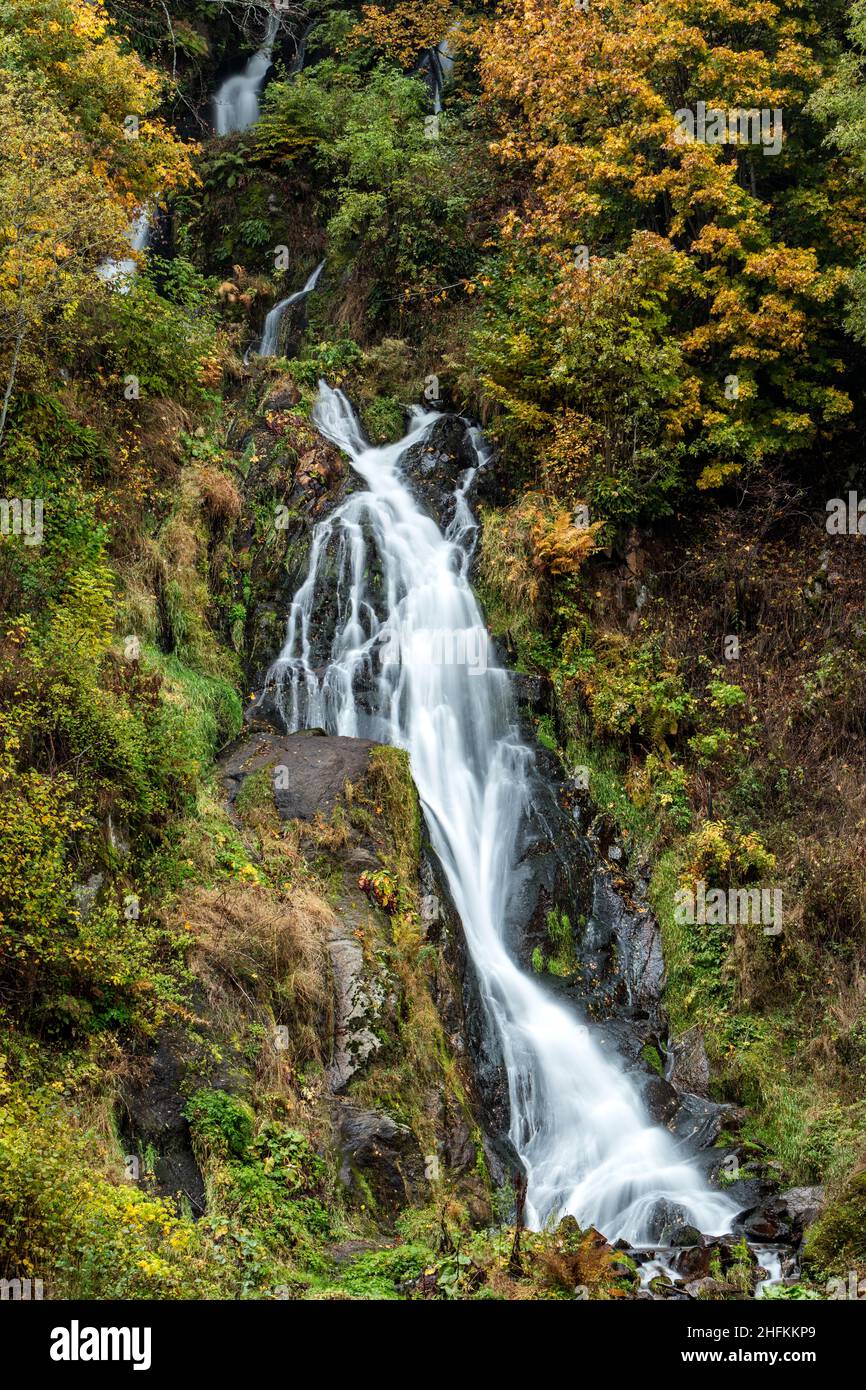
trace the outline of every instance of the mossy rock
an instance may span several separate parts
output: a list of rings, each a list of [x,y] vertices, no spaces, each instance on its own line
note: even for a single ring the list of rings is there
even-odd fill
[[[837,1268],[866,1265],[866,1168],[862,1168],[851,1177],[837,1200],[830,1202],[822,1214],[809,1230],[806,1238],[803,1259],[804,1264],[824,1270],[832,1270]]]

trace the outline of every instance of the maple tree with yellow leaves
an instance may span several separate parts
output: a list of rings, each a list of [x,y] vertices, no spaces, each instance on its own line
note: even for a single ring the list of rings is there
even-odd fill
[[[189,151],[154,111],[162,97],[160,78],[119,42],[103,5],[85,0],[7,0],[2,7],[4,41],[0,57],[0,369],[4,383],[0,413],[0,441],[25,346],[52,320],[69,319],[82,300],[100,292],[94,269],[105,257],[129,255],[125,235],[134,212],[191,178]]]

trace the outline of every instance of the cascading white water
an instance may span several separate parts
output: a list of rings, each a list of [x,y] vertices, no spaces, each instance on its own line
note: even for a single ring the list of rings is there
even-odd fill
[[[428,51],[429,67],[432,82],[433,94],[433,108],[435,115],[442,112],[442,93],[451,80],[454,66],[454,58],[447,36],[434,47]]]
[[[272,64],[274,44],[279,27],[280,17],[275,11],[268,15],[267,29],[262,46],[248,61],[243,72],[228,77],[219,88],[213,98],[213,123],[216,134],[222,136],[243,131],[255,124],[259,116],[259,97],[265,77]]]
[[[423,439],[437,415],[415,410],[405,439],[384,448],[367,447],[345,396],[322,383],[314,417],[320,432],[347,453],[369,490],[352,493],[314,532],[308,574],[293,601],[284,649],[269,673],[288,729],[321,726],[333,733],[368,737],[407,748],[431,838],[458,910],[491,1024],[498,1034],[508,1078],[511,1139],[528,1175],[526,1219],[534,1228],[568,1213],[634,1245],[652,1243],[660,1204],[709,1235],[728,1230],[736,1209],[729,1199],[713,1191],[668,1132],[650,1123],[633,1086],[578,1020],[512,960],[503,938],[503,924],[515,889],[517,836],[531,796],[532,751],[519,736],[508,674],[497,666],[467,572],[475,525],[465,496],[475,470],[470,470],[457,492],[454,518],[445,536],[415,500],[398,467],[406,449]],[[335,563],[338,580],[330,600],[338,619],[325,669],[315,670],[315,607]],[[354,693],[366,687],[363,703]]]
[[[119,292],[126,293],[132,280],[138,272],[137,262],[132,257],[119,260],[109,258],[100,263],[95,272],[105,283],[113,285]],[[150,236],[151,228],[151,219],[149,209],[143,208],[134,219],[127,235],[131,249],[136,253],[146,249]]]
[[[306,298],[316,286],[325,263],[323,260],[314,270],[301,290],[297,291],[281,300],[270,310],[265,320],[261,342],[256,353],[262,357],[272,357],[276,355],[279,344],[279,333],[283,317],[290,306]]]

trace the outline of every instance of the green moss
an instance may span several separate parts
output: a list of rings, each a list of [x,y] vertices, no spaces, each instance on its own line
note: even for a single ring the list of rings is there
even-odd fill
[[[536,737],[541,744],[550,751],[556,753],[558,752],[558,745],[555,733],[552,719],[549,715],[545,715],[538,718],[536,725]]]
[[[589,795],[598,811],[611,817],[620,828],[631,849],[646,854],[651,852],[658,835],[658,820],[651,808],[637,806],[629,795],[625,784],[630,762],[622,750],[610,745],[599,744],[588,736],[577,702],[562,701],[566,734],[565,765],[571,769],[583,769],[588,779]]]
[[[830,1273],[845,1269],[866,1267],[866,1169],[860,1169],[847,1182],[836,1197],[829,1201],[825,1210],[808,1232],[804,1256],[806,1265]]]
[[[403,404],[395,398],[387,396],[381,396],[365,407],[362,412],[362,420],[369,439],[375,445],[382,445],[396,441],[402,437],[405,427],[405,414]]]
[[[577,967],[577,959],[571,922],[569,916],[561,910],[555,908],[548,912],[546,920],[548,938],[551,944],[551,953],[547,961],[547,968],[553,974],[563,977],[573,974]]]
[[[381,816],[393,840],[393,868],[400,886],[417,899],[417,881],[421,842],[421,817],[419,801],[411,774],[408,755],[405,750],[379,745],[371,750],[366,781],[366,785],[376,818]]]
[[[660,1076],[664,1077],[664,1064],[657,1048],[650,1044],[646,1044],[641,1050],[641,1056]]]

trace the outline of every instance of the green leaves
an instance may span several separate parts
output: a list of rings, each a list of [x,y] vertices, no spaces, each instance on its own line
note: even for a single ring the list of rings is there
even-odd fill
[[[471,200],[467,174],[454,159],[443,120],[441,140],[425,139],[424,117],[428,99],[423,84],[383,65],[362,76],[328,61],[289,82],[273,82],[266,91],[263,114],[255,133],[256,158],[277,169],[284,160],[303,163],[315,185],[320,214],[327,227],[329,264],[336,271],[349,271],[363,283],[373,318],[392,319],[403,296],[432,293],[465,270],[466,219]]]

